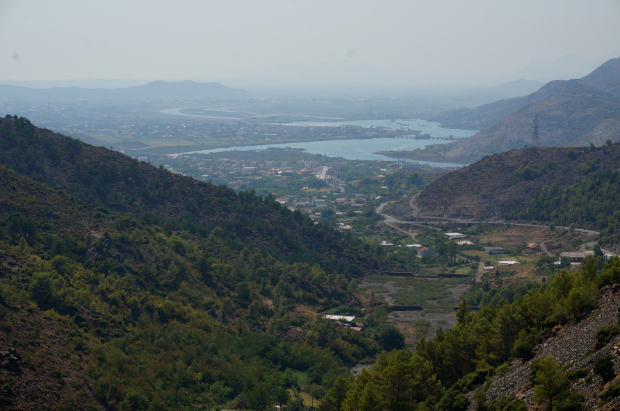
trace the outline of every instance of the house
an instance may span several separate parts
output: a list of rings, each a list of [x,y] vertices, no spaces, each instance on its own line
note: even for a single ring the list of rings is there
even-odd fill
[[[424,247],[423,247],[417,250],[417,256],[421,258],[425,256],[431,257],[435,257],[436,256],[435,252],[431,249]]]
[[[385,241],[383,241],[378,245],[383,246],[392,246],[395,244]]]
[[[445,234],[447,238],[451,239],[455,239],[466,238],[467,236],[463,234],[456,232],[450,232],[452,233],[447,233]]]
[[[498,266],[509,266],[519,264],[517,261],[509,260],[505,260],[507,261],[498,261]]]
[[[416,170],[421,169],[421,167],[419,163],[401,163],[401,167],[400,165],[401,170]]]
[[[589,250],[587,251],[563,252],[562,252],[560,256],[560,260],[562,265],[572,263],[576,263],[580,264],[585,258],[590,257],[594,257],[594,251]]]
[[[412,248],[417,251],[419,249],[423,247],[422,245],[418,244],[407,244],[409,245],[405,245],[407,246],[405,247]]]
[[[352,322],[355,318],[355,316],[337,315],[325,315],[325,318],[328,319],[336,321],[343,321]]]
[[[485,253],[490,254],[488,255],[497,254],[506,254],[506,250],[500,247],[484,247]]]

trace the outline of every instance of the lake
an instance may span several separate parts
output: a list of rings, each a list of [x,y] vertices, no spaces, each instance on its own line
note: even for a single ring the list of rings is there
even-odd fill
[[[442,128],[440,123],[417,119],[396,119],[392,120],[364,120],[342,121],[317,122],[315,121],[305,121],[286,123],[272,123],[275,124],[280,124],[283,126],[325,127],[346,127],[346,126],[370,128],[386,128],[400,130],[407,130],[412,131],[419,130],[424,134],[428,134],[432,137],[448,137],[452,136],[456,138],[469,138],[478,131],[469,130]]]
[[[398,160],[374,153],[378,151],[392,151],[422,149],[428,145],[446,143],[446,140],[428,140],[381,138],[355,139],[317,141],[230,147],[181,153],[177,154],[207,154],[230,151],[265,150],[270,147],[281,148],[303,149],[309,154],[321,154],[330,157],[340,157],[350,160],[380,160],[395,161]],[[270,124],[295,127],[345,127],[386,128],[407,131],[420,131],[433,137],[443,137],[470,138],[477,131],[446,128],[442,128],[440,123],[417,119],[347,120],[325,117],[302,116],[305,117],[332,121],[310,121],[274,122]],[[187,110],[198,109],[202,107],[187,108],[162,109],[164,114],[192,117],[234,120],[247,120],[253,117],[264,117],[276,116],[276,114],[262,115],[257,115],[232,108],[225,109],[207,108],[211,111],[221,112],[224,116],[210,116],[188,112]],[[456,164],[405,160],[404,161],[443,167],[455,167]]]
[[[377,151],[386,151],[413,150],[417,148],[423,148],[428,145],[444,142],[444,140],[426,140],[383,138],[374,138],[372,139],[354,139],[338,140],[316,141],[305,142],[231,147],[197,151],[187,152],[178,154],[206,154],[233,151],[265,150],[270,147],[279,148],[305,149],[305,152],[312,154],[321,154],[331,157],[341,157],[350,160],[376,160],[397,161],[397,159],[373,153]],[[405,160],[405,161],[442,167],[456,167],[457,165],[449,163],[442,163],[419,161]]]

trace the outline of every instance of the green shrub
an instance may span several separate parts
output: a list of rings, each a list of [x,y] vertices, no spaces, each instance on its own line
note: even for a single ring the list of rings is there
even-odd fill
[[[596,344],[595,349],[600,349],[615,336],[619,333],[619,329],[618,325],[612,324],[612,325],[601,327],[597,329],[596,334]]]
[[[593,369],[593,373],[602,377],[605,382],[610,381],[614,376],[613,361],[613,357],[610,353],[604,357],[598,359],[594,364]]]
[[[604,405],[611,401],[613,399],[619,396],[620,396],[620,383],[616,383],[603,392],[599,394],[600,401],[598,402],[599,407]]]
[[[578,379],[582,378],[586,378],[589,374],[589,369],[585,368],[580,369],[572,370],[571,370],[566,373],[566,378],[570,381],[578,380]]]
[[[564,391],[558,395],[554,403],[553,411],[581,411],[584,398],[584,396],[576,392]]]
[[[521,399],[517,399],[514,395],[510,395],[510,396],[498,398],[491,402],[488,407],[488,411],[527,411],[528,409],[525,403]]]
[[[469,408],[470,400],[466,396],[459,391],[450,389],[446,392],[439,403],[439,408],[444,411],[465,411]]]
[[[493,376],[493,368],[489,366],[488,368],[484,369],[478,369],[474,372],[466,375],[454,384],[451,389],[453,390],[457,390],[464,393],[468,392],[472,390],[485,382],[487,378]]]

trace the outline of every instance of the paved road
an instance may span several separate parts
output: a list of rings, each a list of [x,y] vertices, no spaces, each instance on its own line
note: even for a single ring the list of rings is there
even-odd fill
[[[327,176],[327,173],[329,169],[329,167],[325,166],[323,166],[321,170],[317,175],[316,178],[320,179],[321,180],[325,180]]]
[[[376,209],[376,213],[383,216],[386,224],[400,231],[407,232],[396,227],[395,224],[409,224],[427,227],[422,223],[437,222],[455,222],[463,224],[509,224],[515,226],[541,228],[549,228],[545,225],[514,223],[504,221],[472,220],[466,220],[458,218],[438,217],[419,217],[420,213],[420,210],[413,202],[417,194],[410,199],[409,204],[414,211],[414,215],[418,216],[418,220],[414,221],[399,220],[392,216],[386,214],[382,212],[385,207],[388,203],[383,203]],[[599,235],[600,232],[576,228],[574,231],[594,235]],[[544,244],[545,243],[541,243],[541,250],[549,256],[553,256],[553,254],[549,253]],[[585,250],[585,245],[591,248],[598,242],[595,241],[586,243],[582,246]],[[607,254],[616,255],[615,253],[602,249],[603,253]],[[559,226],[555,226],[557,228],[569,230],[569,227]]]
[[[550,257],[554,257],[554,255],[548,251],[547,247],[546,246],[545,242],[541,242],[540,245],[541,251],[545,253],[546,255]]]

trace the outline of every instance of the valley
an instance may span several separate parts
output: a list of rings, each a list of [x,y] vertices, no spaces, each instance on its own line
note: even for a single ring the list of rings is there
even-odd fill
[[[108,129],[72,123],[79,140],[36,127],[25,117],[9,116],[0,120],[0,193],[2,245],[0,342],[3,346],[0,400],[16,409],[36,408],[47,401],[59,409],[263,409],[273,402],[287,404],[291,411],[317,406],[320,411],[333,410],[341,392],[386,372],[386,367],[417,363],[415,375],[428,381],[415,390],[436,408],[452,401],[474,403],[469,380],[503,360],[528,362],[553,327],[578,323],[595,305],[597,287],[615,283],[618,246],[618,146],[612,139],[582,147],[518,147],[480,159],[464,152],[463,167],[438,162],[452,145],[436,138],[471,133],[407,118],[380,120],[344,115],[346,102],[339,111],[327,113],[274,115],[265,106],[187,109],[146,115],[140,127],[135,126],[136,113],[127,114],[116,132],[109,118],[99,118]],[[539,298],[551,301],[536,314],[510,313]],[[386,161],[385,155],[407,158],[407,148],[418,147],[419,162]],[[436,344],[457,354],[462,363],[449,365],[437,353]],[[501,400],[491,376],[485,387],[489,401]],[[477,351],[465,347],[473,341],[494,341]],[[505,329],[506,315],[520,326]],[[102,108],[85,106],[88,118]],[[488,333],[504,334],[506,340],[492,340]],[[246,118],[217,118],[246,112]],[[557,99],[566,88],[548,95]]]

